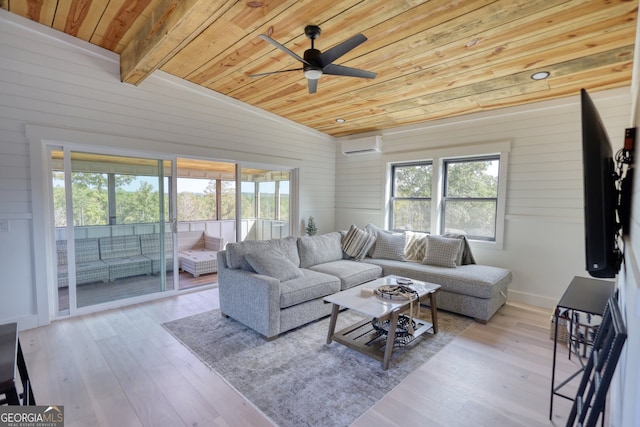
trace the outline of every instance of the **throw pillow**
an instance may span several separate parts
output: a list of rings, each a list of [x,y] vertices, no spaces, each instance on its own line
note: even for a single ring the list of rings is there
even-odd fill
[[[275,278],[281,281],[286,281],[304,276],[302,270],[296,266],[280,252],[276,250],[272,250],[272,251],[247,254],[245,258],[251,267],[259,274]]]
[[[376,241],[376,237],[373,235],[359,228],[355,225],[352,225],[342,240],[341,245],[343,252],[349,257],[353,258],[358,261],[362,260]]]
[[[427,242],[426,236],[427,238],[428,233],[416,232],[410,231],[406,231],[405,234],[406,238],[405,255],[406,260],[411,261],[422,262],[426,256]]]
[[[405,245],[405,234],[394,234],[386,232],[378,232],[376,238],[373,250],[372,258],[396,260],[401,261],[405,261],[404,251]]]
[[[440,237],[442,236],[427,235],[427,250],[423,264],[453,268],[455,268],[462,243],[462,239]]]
[[[342,237],[340,232],[331,232],[326,234],[309,236],[303,236],[298,238],[298,250],[301,268],[307,268],[314,265],[343,259],[343,254],[341,246]]]

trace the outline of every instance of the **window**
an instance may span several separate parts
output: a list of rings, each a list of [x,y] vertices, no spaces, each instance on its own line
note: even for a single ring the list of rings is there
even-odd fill
[[[494,241],[496,234],[496,225],[498,198],[498,183],[499,159],[496,155],[492,157],[482,158],[443,160],[444,186],[442,205],[442,213],[441,232],[463,233],[473,239]]]
[[[432,178],[433,171],[432,164],[428,163],[394,165],[392,169],[392,177],[391,222],[391,230],[409,230],[429,232],[431,228],[431,200]]]
[[[187,178],[177,177],[177,206],[178,218],[182,221],[192,221],[217,220],[217,180]]]
[[[157,173],[158,165],[156,160],[142,159],[130,157],[99,155],[86,153],[72,152],[71,157],[72,169],[70,173],[74,226],[90,226],[153,223],[159,221],[160,217],[158,210],[160,199],[160,178],[151,174]],[[66,191],[64,186],[65,176],[62,164],[62,151],[52,151],[52,175],[55,227],[66,227]],[[164,198],[164,217],[168,218],[168,176],[163,177]],[[126,168],[126,173],[122,173],[104,170],[121,170]]]
[[[489,155],[480,157],[444,158],[421,162],[401,163],[391,165],[391,175],[389,228],[393,230],[407,230],[438,233],[462,233],[472,239],[496,242],[498,238],[500,155]]]

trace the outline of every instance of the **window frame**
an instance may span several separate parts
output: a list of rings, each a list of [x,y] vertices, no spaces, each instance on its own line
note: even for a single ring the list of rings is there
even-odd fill
[[[435,169],[433,161],[428,160],[426,161],[415,161],[411,162],[395,163],[391,165],[391,193],[389,199],[389,230],[400,231],[403,230],[393,228],[394,222],[394,214],[393,210],[394,202],[398,200],[415,201],[429,201],[430,205],[433,206],[433,188],[429,197],[399,197],[395,195],[396,187],[396,169],[398,168],[416,166],[431,166],[432,170],[432,176],[433,178]],[[432,226],[431,224],[429,230],[412,230],[410,231],[431,232]]]
[[[502,250],[504,246],[504,234],[506,217],[507,178],[508,172],[509,156],[511,149],[511,141],[506,140],[476,144],[463,145],[452,147],[435,147],[431,149],[418,151],[390,153],[384,155],[384,169],[386,177],[385,193],[381,195],[381,202],[384,207],[384,222],[390,230],[392,222],[392,209],[391,198],[393,182],[392,169],[393,165],[427,162],[431,162],[433,166],[431,215],[431,230],[440,230],[443,223],[441,206],[443,187],[443,160],[448,159],[478,158],[496,156],[499,160],[497,209],[495,237],[495,241],[470,239],[474,243],[474,247],[496,250]]]
[[[440,202],[440,216],[441,218],[439,231],[441,235],[445,233],[447,209],[446,208],[447,202],[476,202],[495,201],[494,228],[494,237],[488,237],[473,235],[466,235],[469,239],[474,240],[491,242],[495,242],[497,237],[498,199],[499,199],[500,179],[499,170],[498,173],[498,186],[495,197],[451,197],[447,195],[449,165],[456,163],[466,163],[488,161],[498,161],[499,167],[501,162],[500,155],[495,154],[491,155],[473,156],[468,157],[442,158],[442,196]]]

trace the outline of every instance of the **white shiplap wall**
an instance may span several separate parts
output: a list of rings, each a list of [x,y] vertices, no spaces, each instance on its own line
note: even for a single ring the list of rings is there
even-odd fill
[[[485,244],[471,243],[478,262],[512,269],[514,278],[509,293],[510,299],[552,308],[574,275],[587,275],[584,266],[583,200],[580,113],[579,96],[569,98],[482,113],[384,132],[383,153],[346,157],[338,150],[336,161],[336,227],[344,229],[352,223],[364,225],[369,221],[384,226],[385,204],[386,165],[391,161],[410,161],[424,158],[426,153],[445,153],[454,150],[458,153],[468,149],[468,154],[482,154],[482,146],[490,143],[508,141],[511,147],[509,155],[504,243],[501,249]],[[629,125],[631,97],[629,87],[591,94],[607,127],[615,151],[622,146],[624,131]]]
[[[127,147],[143,153],[240,161],[262,164],[300,167],[300,198],[298,207],[301,219],[313,214],[321,232],[334,230],[335,142],[330,137],[157,71],[138,87],[119,82],[119,56],[0,9],[0,221],[9,226],[9,232],[0,232],[0,271],[4,272],[0,285],[0,322],[19,321],[22,327],[47,322],[45,290],[35,259],[41,259],[40,239],[33,234],[42,227],[33,207],[42,195],[33,193],[30,147],[26,129],[32,134],[47,137],[47,129],[56,134],[66,134],[61,129],[71,129],[75,139],[87,134],[86,144],[99,144],[112,149]]]
[[[635,148],[635,167],[631,208],[630,234],[625,237],[625,251],[624,262],[617,282],[619,304],[627,331],[627,339],[624,347],[610,388],[609,423],[612,427],[640,426],[640,355],[640,199],[640,174],[638,174],[638,143],[640,136],[637,132]],[[633,95],[631,121],[637,129],[640,125],[640,64],[637,59],[640,46],[640,31],[636,32],[636,60],[634,64],[634,82],[632,90]]]

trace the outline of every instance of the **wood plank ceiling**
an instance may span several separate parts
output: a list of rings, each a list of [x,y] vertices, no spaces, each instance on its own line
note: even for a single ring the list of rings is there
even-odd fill
[[[577,94],[582,86],[592,91],[631,85],[638,0],[340,0],[273,0],[253,1],[219,0],[0,0],[0,7],[120,54],[123,82],[144,85],[144,78],[158,69],[336,137],[372,131]],[[249,75],[301,67],[300,63],[257,36],[264,33],[301,56],[311,44],[304,34],[305,25],[320,25],[323,33],[314,46],[322,52],[359,32],[369,39],[339,59],[335,63],[377,72],[375,80],[324,75],[320,78],[317,93],[309,94],[302,70],[254,78]],[[533,81],[530,76],[539,70],[551,73],[547,80]]]

